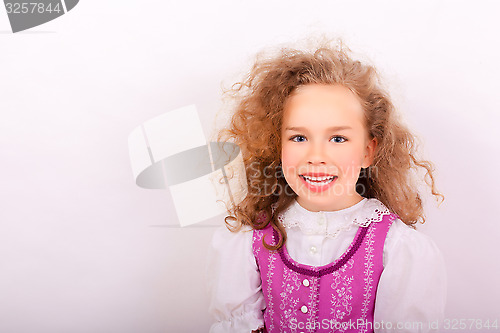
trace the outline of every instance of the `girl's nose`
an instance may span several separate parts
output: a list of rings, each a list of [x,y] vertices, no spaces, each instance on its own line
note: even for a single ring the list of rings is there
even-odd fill
[[[326,162],[325,150],[323,146],[320,144],[312,144],[308,152],[307,159],[308,164],[325,164]]]

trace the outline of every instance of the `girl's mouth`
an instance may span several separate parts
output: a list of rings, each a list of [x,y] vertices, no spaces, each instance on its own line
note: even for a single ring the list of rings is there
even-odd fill
[[[313,176],[299,175],[299,176],[308,188],[310,190],[314,192],[320,192],[324,191],[331,186],[338,177],[333,175],[327,176]]]

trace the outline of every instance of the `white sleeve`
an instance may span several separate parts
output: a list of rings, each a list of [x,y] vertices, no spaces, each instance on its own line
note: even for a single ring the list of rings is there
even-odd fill
[[[213,237],[208,258],[208,286],[210,301],[209,312],[216,321],[211,327],[210,333],[228,332],[235,333],[243,332],[248,333],[264,326],[262,311],[265,307],[265,302],[262,294],[260,274],[252,250],[252,231],[247,229],[234,234],[224,226],[216,230]]]
[[[444,261],[440,251],[432,240],[427,236],[405,225],[401,220],[397,219],[390,228],[384,247],[384,268],[378,285],[374,316],[374,328],[376,333],[389,332],[429,332],[436,331],[444,317],[444,310],[446,299],[446,273]]]

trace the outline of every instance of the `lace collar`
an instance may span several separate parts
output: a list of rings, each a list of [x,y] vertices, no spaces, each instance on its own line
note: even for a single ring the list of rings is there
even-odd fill
[[[350,207],[337,211],[327,211],[311,212],[304,208],[295,200],[290,207],[278,215],[278,219],[283,226],[288,229],[298,227],[304,233],[308,235],[324,235],[325,237],[334,238],[342,231],[348,230],[354,225],[363,227],[367,227],[374,222],[380,222],[383,216],[390,213],[387,207],[377,199],[367,199],[365,198],[358,203]]]

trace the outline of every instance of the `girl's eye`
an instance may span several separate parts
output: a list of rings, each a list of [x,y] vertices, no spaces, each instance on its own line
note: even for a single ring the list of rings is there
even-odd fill
[[[306,138],[302,135],[295,135],[291,137],[290,140],[296,142],[302,142],[306,140]]]
[[[348,140],[345,137],[341,136],[335,136],[333,137],[332,137],[331,141],[335,142],[336,143],[342,143]]]

